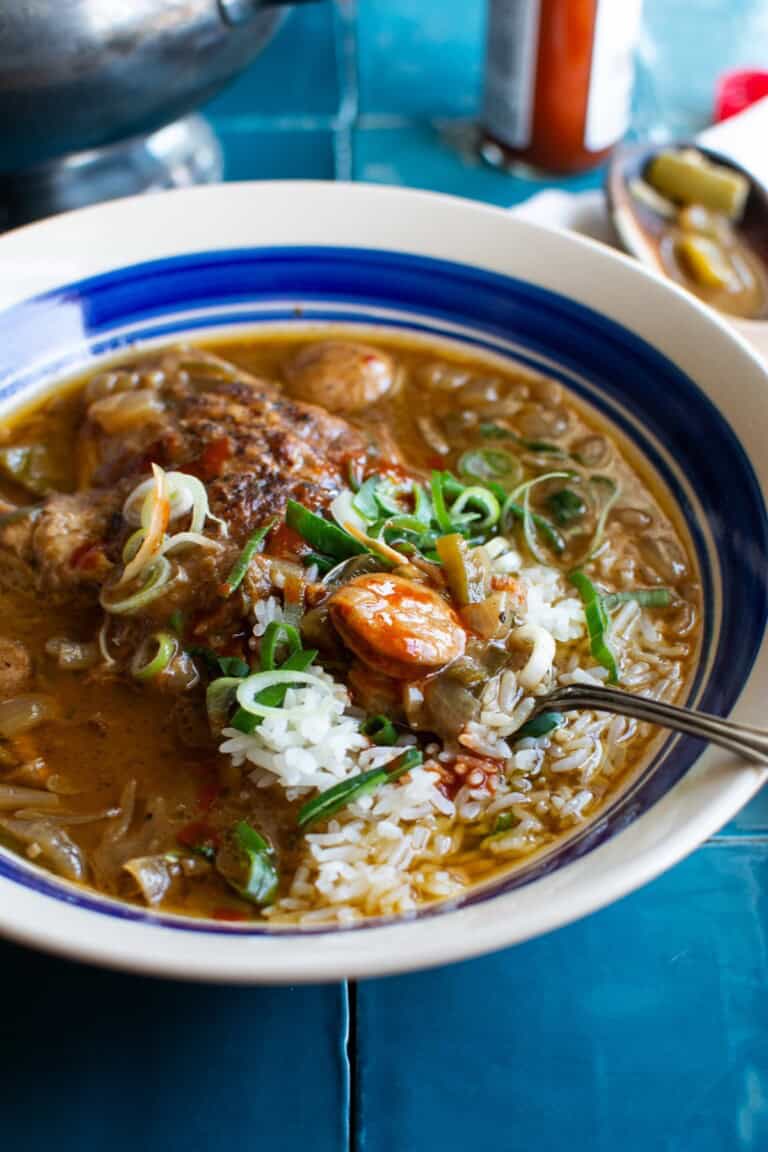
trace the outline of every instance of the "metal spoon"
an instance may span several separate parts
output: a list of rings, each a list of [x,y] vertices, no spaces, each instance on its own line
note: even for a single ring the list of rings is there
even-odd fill
[[[693,709],[676,706],[606,686],[578,684],[556,689],[544,696],[537,698],[533,716],[546,712],[591,709],[613,713],[652,723],[702,739],[736,753],[751,761],[768,766],[768,730],[744,725]]]

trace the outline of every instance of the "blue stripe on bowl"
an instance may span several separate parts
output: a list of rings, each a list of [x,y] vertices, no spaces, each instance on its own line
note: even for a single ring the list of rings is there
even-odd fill
[[[692,692],[701,707],[720,714],[731,709],[752,667],[768,616],[768,520],[757,480],[736,435],[712,403],[690,379],[645,341],[582,305],[521,281],[462,265],[403,254],[356,249],[315,247],[227,251],[196,254],[121,269],[59,289],[0,313],[0,402],[7,402],[32,386],[83,367],[91,360],[147,340],[278,321],[313,320],[386,325],[444,336],[514,357],[564,382],[619,427],[651,463],[685,514],[700,567],[706,611],[701,664]],[[529,882],[577,858],[619,832],[657,801],[690,768],[701,747],[690,739],[669,740],[628,793],[618,798],[579,834],[506,879],[476,891],[449,907],[477,902]],[[4,853],[0,858],[0,874],[53,897],[124,919],[157,922],[182,930],[258,934],[270,929],[201,924],[122,905],[64,884]],[[300,929],[301,933],[362,930],[365,926]],[[441,914],[447,904],[416,915]],[[720,603],[718,588],[729,590]]]

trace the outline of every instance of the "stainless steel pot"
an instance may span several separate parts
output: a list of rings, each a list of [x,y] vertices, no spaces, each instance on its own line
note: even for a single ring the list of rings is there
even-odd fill
[[[66,182],[71,185],[72,170],[88,172],[95,150],[99,150],[97,169],[118,167],[122,186],[130,168],[141,169],[130,145],[131,162],[126,166],[122,141],[145,137],[206,101],[251,62],[268,40],[282,16],[269,0],[12,0],[0,4],[0,221],[5,203],[5,224],[19,221],[19,210],[8,211],[8,203],[28,206],[20,211],[27,219],[53,209],[43,204],[49,189],[61,182],[61,165],[66,167]],[[83,191],[78,203],[102,198],[88,191],[80,175]],[[36,195],[41,204],[31,208]],[[79,154],[89,153],[83,164]]]
[[[203,103],[250,63],[270,37],[280,13],[259,0],[14,0],[0,5],[0,171],[13,171],[41,164],[61,155],[98,147],[132,136],[149,133]]]

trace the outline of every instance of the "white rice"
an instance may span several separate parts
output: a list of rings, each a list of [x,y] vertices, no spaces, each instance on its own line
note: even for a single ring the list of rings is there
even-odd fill
[[[648,735],[648,729],[634,721],[592,712],[569,713],[563,726],[544,738],[514,741],[514,733],[535,707],[535,698],[557,684],[604,684],[607,673],[590,658],[583,607],[560,571],[537,564],[525,565],[519,553],[500,537],[487,545],[495,573],[517,575],[526,589],[525,638],[535,637],[542,628],[551,640],[555,658],[543,663],[535,683],[507,668],[484,688],[478,721],[468,723],[453,746],[430,745],[425,765],[342,808],[327,824],[310,830],[303,836],[300,861],[287,894],[264,913],[275,922],[321,923],[328,920],[349,924],[362,917],[406,913],[422,903],[453,896],[498,868],[505,860],[513,863],[589,817],[625,764],[629,744]],[[225,728],[221,750],[259,786],[281,788],[289,800],[301,800],[350,776],[388,762],[415,738],[404,737],[395,748],[370,746],[344,687],[319,671],[320,684],[288,689],[284,708],[267,717],[251,735]],[[680,687],[685,644],[663,646],[651,619],[635,602],[628,602],[614,616],[611,637],[626,686],[672,699]],[[442,768],[468,752],[500,763],[497,775],[472,768],[454,794],[443,786]],[[254,605],[254,637],[261,637],[271,621],[283,619],[280,601],[273,596]],[[495,833],[496,820],[508,814],[513,825]]]

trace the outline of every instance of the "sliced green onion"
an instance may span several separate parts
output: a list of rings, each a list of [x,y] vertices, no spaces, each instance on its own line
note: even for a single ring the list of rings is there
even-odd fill
[[[376,502],[380,510],[386,515],[397,515],[408,512],[408,507],[400,497],[412,491],[408,486],[396,484],[387,478],[377,480],[374,492]],[[416,486],[414,486],[412,494],[415,502],[416,498]]]
[[[514,741],[530,738],[539,738],[550,733],[565,722],[562,714],[558,712],[542,712],[521,726],[513,735]]]
[[[518,445],[533,453],[551,455],[565,459],[569,455],[562,448],[552,443],[544,441],[527,439],[515,436],[515,440]]]
[[[556,552],[564,551],[565,543],[556,529],[546,520],[530,510],[530,496],[533,489],[542,483],[561,478],[567,479],[571,477],[570,472],[549,472],[536,477],[518,486],[511,494],[503,509],[504,523],[508,515],[516,515],[516,510],[520,505],[520,500],[522,496],[522,514],[523,534],[530,552],[539,563],[546,564],[548,559],[539,548],[536,536],[536,529],[546,524],[546,529],[541,532]],[[563,543],[561,548],[554,544],[555,539]]]
[[[324,575],[331,571],[339,562],[334,558],[322,555],[316,552],[310,552],[302,558],[306,567],[316,566],[320,575]]]
[[[206,692],[206,708],[211,728],[215,731],[219,731],[226,726],[238,686],[244,682],[241,677],[219,677],[208,685]]]
[[[177,654],[179,646],[177,638],[167,632],[160,631],[155,633],[139,646],[133,658],[131,665],[132,676],[139,681],[149,680],[164,672]],[[146,659],[147,647],[156,649],[151,659]]]
[[[608,487],[608,493],[602,504],[598,517],[594,535],[590,545],[590,550],[586,558],[591,559],[597,552],[602,542],[608,517],[611,510],[620,496],[621,490],[620,486],[609,477],[595,475],[589,478],[593,485],[598,484]]]
[[[488,422],[479,424],[479,431],[481,436],[487,439],[516,439],[514,433],[509,429],[493,422]]]
[[[242,678],[250,673],[250,666],[240,657],[221,656],[211,648],[199,646],[188,646],[186,650],[187,654],[198,660],[202,661],[207,671],[213,677],[222,676]]]
[[[368,549],[347,532],[329,521],[307,509],[298,502],[288,500],[286,512],[286,523],[301,536],[315,550],[325,556],[340,560],[365,553]]]
[[[278,686],[290,687],[303,684],[315,688],[326,696],[332,695],[332,689],[328,683],[315,674],[307,672],[289,670],[285,668],[257,673],[237,682],[236,699],[242,708],[254,715],[264,717],[275,711],[275,707],[261,702],[260,693],[266,689]]]
[[[296,820],[301,829],[319,820],[325,820],[353,801],[376,790],[381,785],[395,780],[407,772],[421,764],[423,759],[421,751],[411,746],[387,765],[350,777],[315,797],[303,805]]]
[[[430,486],[435,518],[439,528],[444,532],[451,532],[453,528],[453,523],[449,514],[443,489],[443,474],[438,471],[432,471]]]
[[[275,659],[275,653],[278,645],[284,642],[290,647],[289,656],[301,651],[302,647],[301,637],[297,628],[284,622],[274,621],[268,625],[261,640],[261,671],[272,671],[276,668]]]
[[[192,514],[189,526],[190,532],[201,533],[208,518],[220,524],[226,533],[226,523],[211,513],[205,487],[197,477],[177,471],[165,473],[167,488],[167,496],[169,503],[169,519],[173,521],[191,510]],[[137,486],[128,496],[123,507],[123,515],[127,523],[147,528],[152,503],[150,498],[155,486],[154,478],[150,478]]]
[[[368,529],[368,520],[357,509],[355,502],[355,495],[350,489],[343,489],[333,500],[330,505],[329,510],[332,517],[341,530],[348,531],[350,525],[365,534]],[[374,517],[378,514],[378,506],[375,506]]]
[[[376,530],[377,534],[391,530],[405,531],[417,534],[422,534],[429,531],[429,523],[419,519],[415,515],[405,514],[399,514],[380,519],[371,528],[371,535]]]
[[[216,656],[217,661],[223,675],[229,677],[235,677],[242,678],[246,676],[250,673],[250,667],[245,660],[239,657]]]
[[[414,508],[413,513],[416,519],[426,523],[430,523],[433,517],[433,509],[430,497],[424,486],[417,484],[413,489]]]
[[[560,525],[566,525],[583,517],[587,509],[585,501],[572,489],[564,488],[551,493],[546,500],[547,506],[551,512],[556,523]]]
[[[609,621],[601,593],[584,571],[577,570],[569,573],[569,579],[580,594],[584,607],[591,652],[594,659],[608,671],[610,683],[618,682],[618,667],[615,655],[608,641]]]
[[[256,715],[239,706],[230,721],[230,726],[246,734],[250,734],[261,724],[263,717]],[[306,671],[311,665],[318,655],[318,649],[304,649],[291,655],[281,667],[281,671]],[[259,694],[258,699],[259,703],[271,708],[278,708],[282,705],[289,685],[285,684],[279,684],[262,690]]]
[[[379,505],[377,501],[377,489],[380,482],[376,477],[369,477],[362,485],[352,498],[352,506],[363,519],[368,522],[376,520],[379,516]]]
[[[480,518],[473,514],[471,520],[473,530],[486,530],[494,526],[499,520],[501,513],[501,507],[499,501],[487,487],[473,486],[465,489],[452,505],[450,511],[450,517],[454,526],[462,522],[461,518],[467,508],[478,507]]]
[[[180,609],[176,609],[170,614],[168,623],[171,630],[178,636],[182,636],[185,627],[184,616]]]
[[[246,821],[240,821],[234,827],[231,838],[217,853],[215,862],[217,871],[241,897],[258,906],[270,905],[274,900],[279,886],[279,878],[274,851],[265,839]]]
[[[510,429],[494,423],[480,423],[479,430],[482,437],[492,439],[511,439],[520,447],[532,452],[550,454],[565,458],[568,454],[560,447],[552,443],[539,440],[526,439],[515,433]]]
[[[465,485],[459,480],[448,470],[443,470],[439,474],[444,495],[446,500],[453,500],[463,492]]]
[[[495,835],[509,831],[519,822],[511,812],[503,812],[498,815],[494,828],[493,833]]]
[[[459,473],[464,477],[485,483],[490,480],[495,481],[506,481],[510,486],[520,481],[522,473],[522,467],[517,457],[502,449],[472,449],[463,453],[458,462]]]
[[[562,553],[565,549],[565,540],[551,522],[536,513],[530,512],[530,518],[537,529],[546,540],[552,549],[558,554]],[[523,522],[525,518],[525,508],[509,498],[502,509],[501,521],[507,531],[511,518]]]
[[[200,547],[211,550],[221,550],[222,546],[221,542],[201,534],[190,531],[177,532],[163,541],[160,550],[161,554],[169,554],[178,550],[192,546]]]
[[[277,523],[277,519],[272,519],[254,531],[248,539],[237,560],[224,583],[222,591],[225,596],[231,595],[239,586],[243,579],[254,556],[267,535]]]
[[[141,590],[121,600],[110,602],[103,588],[100,597],[101,606],[108,612],[120,615],[129,615],[141,609],[165,593],[165,587],[168,583],[171,575],[171,565],[165,556],[159,556],[145,568],[146,578]]]
[[[362,733],[369,737],[374,744],[384,746],[393,746],[397,742],[398,732],[391,720],[386,715],[377,715],[366,720],[362,726]]]
[[[643,607],[652,607],[657,608],[670,606],[672,598],[671,590],[666,588],[654,588],[650,589],[640,589],[621,591],[604,594],[602,598],[603,605],[606,611],[610,611],[620,604],[630,601],[636,602]]]
[[[143,528],[138,528],[128,536],[123,546],[122,553],[122,560],[124,564],[128,564],[136,555],[140,549],[145,537],[145,532]]]

